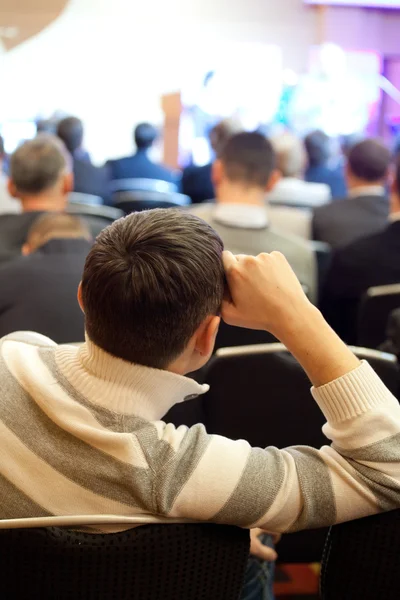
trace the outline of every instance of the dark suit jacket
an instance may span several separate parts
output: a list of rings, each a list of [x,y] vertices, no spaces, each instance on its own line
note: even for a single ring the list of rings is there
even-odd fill
[[[88,160],[78,159],[73,159],[74,183],[74,191],[77,192],[95,195],[103,198],[104,202],[108,202],[109,192],[109,171],[104,167],[100,168],[93,165]]]
[[[21,255],[21,249],[26,240],[30,228],[33,224],[35,220],[45,213],[44,211],[34,211],[17,214],[8,214],[0,215],[0,264],[8,261]],[[88,216],[82,218],[88,226],[91,232],[93,239],[99,234],[101,230],[108,226],[111,222],[97,217]]]
[[[342,247],[360,238],[379,232],[386,226],[389,212],[389,202],[387,196],[362,196],[339,200],[327,205],[316,208],[313,217],[312,228],[314,240],[326,242],[333,248]]]
[[[111,179],[114,180],[132,178],[140,178],[160,180],[175,184],[179,187],[181,177],[179,173],[157,164],[153,163],[148,157],[146,151],[139,151],[134,155],[116,160],[109,160],[106,166],[108,167]]]
[[[200,167],[194,166],[187,167],[183,172],[182,181],[182,192],[190,197],[193,203],[201,203],[213,199],[215,196],[214,188],[212,182],[211,176],[212,168],[212,163]]]
[[[347,195],[347,188],[342,167],[337,167],[336,169],[332,169],[326,166],[323,165],[319,166],[314,166],[307,169],[305,176],[305,180],[309,182],[326,184],[330,187],[332,196],[333,199],[342,198]]]
[[[35,331],[49,337],[58,343],[66,343],[84,341],[84,317],[76,298],[77,290],[82,274],[85,260],[91,244],[84,239],[56,239],[50,241],[34,253],[26,257],[21,256],[0,267],[0,337],[16,331],[24,330]]]
[[[392,223],[379,233],[359,240],[346,247],[340,249],[335,252],[326,280],[321,302],[321,309],[332,326],[346,342],[353,344],[357,342],[356,337],[357,313],[360,300],[364,292],[370,287],[400,283],[400,220]]]

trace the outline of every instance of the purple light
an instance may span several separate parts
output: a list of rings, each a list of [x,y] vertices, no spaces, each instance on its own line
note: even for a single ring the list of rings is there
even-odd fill
[[[311,4],[317,4],[319,5],[324,4],[333,5],[370,7],[377,8],[385,8],[400,9],[400,0],[305,0],[306,3]]]

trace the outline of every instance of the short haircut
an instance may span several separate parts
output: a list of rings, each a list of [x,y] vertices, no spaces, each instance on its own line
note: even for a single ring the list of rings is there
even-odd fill
[[[228,140],[234,135],[244,130],[243,128],[238,120],[232,119],[224,119],[212,128],[209,133],[209,138],[211,146],[214,151],[218,157],[222,151]]]
[[[87,226],[82,220],[75,216],[64,213],[50,213],[42,215],[35,220],[28,233],[26,240],[30,247],[36,249],[42,246],[52,239],[79,239],[83,238],[89,240],[91,239],[91,235]]]
[[[379,182],[386,178],[391,161],[391,154],[388,148],[381,142],[375,139],[367,139],[357,144],[351,148],[348,157],[348,166],[352,174],[359,179],[370,183]]]
[[[206,222],[191,214],[172,209],[156,209],[132,214],[115,222],[99,234],[87,258],[82,279],[82,295],[88,336],[97,345],[112,355],[133,363],[163,369],[181,354],[201,322],[209,315],[216,315],[220,311],[224,290],[224,271],[222,261],[223,243],[219,236]]]
[[[79,118],[70,116],[64,119],[59,122],[57,128],[57,134],[59,138],[63,141],[66,147],[71,154],[73,154],[83,145],[84,130],[82,121]]]
[[[272,142],[277,155],[277,166],[283,177],[298,177],[303,175],[307,161],[306,151],[302,140],[296,136],[290,133],[285,133],[273,139]]]
[[[275,167],[275,154],[271,143],[262,134],[255,132],[243,132],[230,137],[220,153],[219,157],[224,166],[226,176],[233,182],[240,182],[249,186],[265,188]]]
[[[313,167],[323,165],[327,163],[331,157],[332,149],[332,142],[330,137],[321,130],[316,130],[306,135],[304,142],[308,158],[309,165]]]
[[[64,146],[60,140],[54,136],[47,134],[40,134],[35,138],[24,143],[12,154],[10,162],[10,177],[18,192],[25,194],[37,195],[55,186],[55,185],[63,173],[71,170],[70,160]]]
[[[146,149],[150,148],[158,137],[158,131],[156,127],[149,123],[141,123],[134,129],[134,137],[136,145],[138,149]]]

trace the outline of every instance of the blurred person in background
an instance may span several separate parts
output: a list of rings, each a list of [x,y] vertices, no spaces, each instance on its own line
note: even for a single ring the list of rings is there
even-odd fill
[[[326,280],[321,305],[322,310],[330,323],[346,342],[353,344],[357,344],[357,315],[360,302],[363,295],[370,287],[400,283],[400,158],[397,164],[397,171],[395,180],[392,184],[389,221],[382,230],[372,235],[365,237],[337,250],[334,255]]]
[[[274,207],[267,208],[265,201],[265,194],[273,189],[281,177],[276,168],[275,154],[271,144],[262,134],[242,132],[233,136],[228,140],[214,164],[212,176],[216,195],[215,203],[205,203],[189,210],[210,224],[220,235],[226,248],[234,253],[241,254],[257,255],[262,252],[278,250],[284,254],[312,300],[316,301],[316,267],[314,254],[307,242],[295,236],[285,233],[274,225]]]
[[[277,165],[278,169],[282,175],[282,179],[278,183],[268,194],[268,201],[272,204],[291,206],[309,207],[311,208],[328,203],[331,199],[331,194],[329,186],[323,183],[311,183],[304,180],[304,175],[307,165],[307,154],[302,140],[291,133],[285,133],[276,137],[271,140],[277,156]]]
[[[81,278],[86,257],[91,247],[91,237],[88,227],[74,215],[50,213],[37,218],[30,229],[20,257],[0,266],[0,337],[16,331],[34,331],[49,337],[58,343],[64,343],[84,341],[84,318],[76,297],[76,291]]]
[[[6,156],[4,145],[4,140],[0,135],[0,214],[7,213],[17,213],[21,211],[21,208],[19,202],[13,198],[10,194],[8,190],[7,183],[8,178],[3,171],[3,164],[5,160]]]
[[[10,162],[10,178],[8,184],[9,192],[13,198],[18,199],[22,209],[21,214],[6,214],[0,215],[0,263],[19,255],[29,230],[36,218],[42,214],[49,212],[61,212],[66,210],[69,194],[72,190],[74,180],[72,171],[71,158],[62,142],[57,137],[46,134],[42,134],[23,144],[12,154]],[[93,238],[110,223],[100,218],[91,216],[84,219],[88,225]]]
[[[180,186],[181,174],[162,165],[153,163],[148,154],[159,136],[159,132],[156,127],[149,123],[141,123],[134,129],[134,136],[137,152],[133,155],[119,159],[111,160],[107,162],[111,180],[130,179],[143,179],[160,180],[175,185],[176,192]]]
[[[182,182],[182,192],[190,197],[193,203],[201,203],[214,198],[214,188],[212,180],[212,162],[202,166],[189,166],[183,171]],[[231,119],[225,119],[213,127],[209,134],[210,145],[216,157],[232,135],[238,133],[243,129],[239,121]]]
[[[314,240],[325,242],[334,248],[344,246],[358,239],[380,231],[386,226],[389,212],[389,202],[385,188],[387,184],[391,157],[391,153],[385,145],[378,140],[368,139],[357,144],[350,149],[345,172],[348,190],[348,197],[337,201],[327,206],[316,208],[314,212],[312,227]]]
[[[317,130],[307,135],[304,141],[308,159],[308,167],[305,173],[305,180],[314,183],[322,183],[328,185],[331,191],[332,198],[342,198],[346,196],[347,192],[343,169],[343,165],[337,160],[335,165],[335,160],[333,156],[333,140],[321,130]]]
[[[108,202],[109,186],[108,172],[106,168],[94,166],[90,161],[89,154],[83,149],[84,130],[82,121],[76,117],[67,117],[59,122],[57,128],[57,135],[62,140],[72,157],[73,162],[74,184],[73,191],[80,193],[93,195],[101,197],[104,202]]]

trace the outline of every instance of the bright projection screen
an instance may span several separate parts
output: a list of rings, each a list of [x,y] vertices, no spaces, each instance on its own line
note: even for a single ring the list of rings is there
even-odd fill
[[[305,0],[306,4],[327,5],[342,5],[368,7],[379,8],[383,8],[400,9],[400,0]]]

